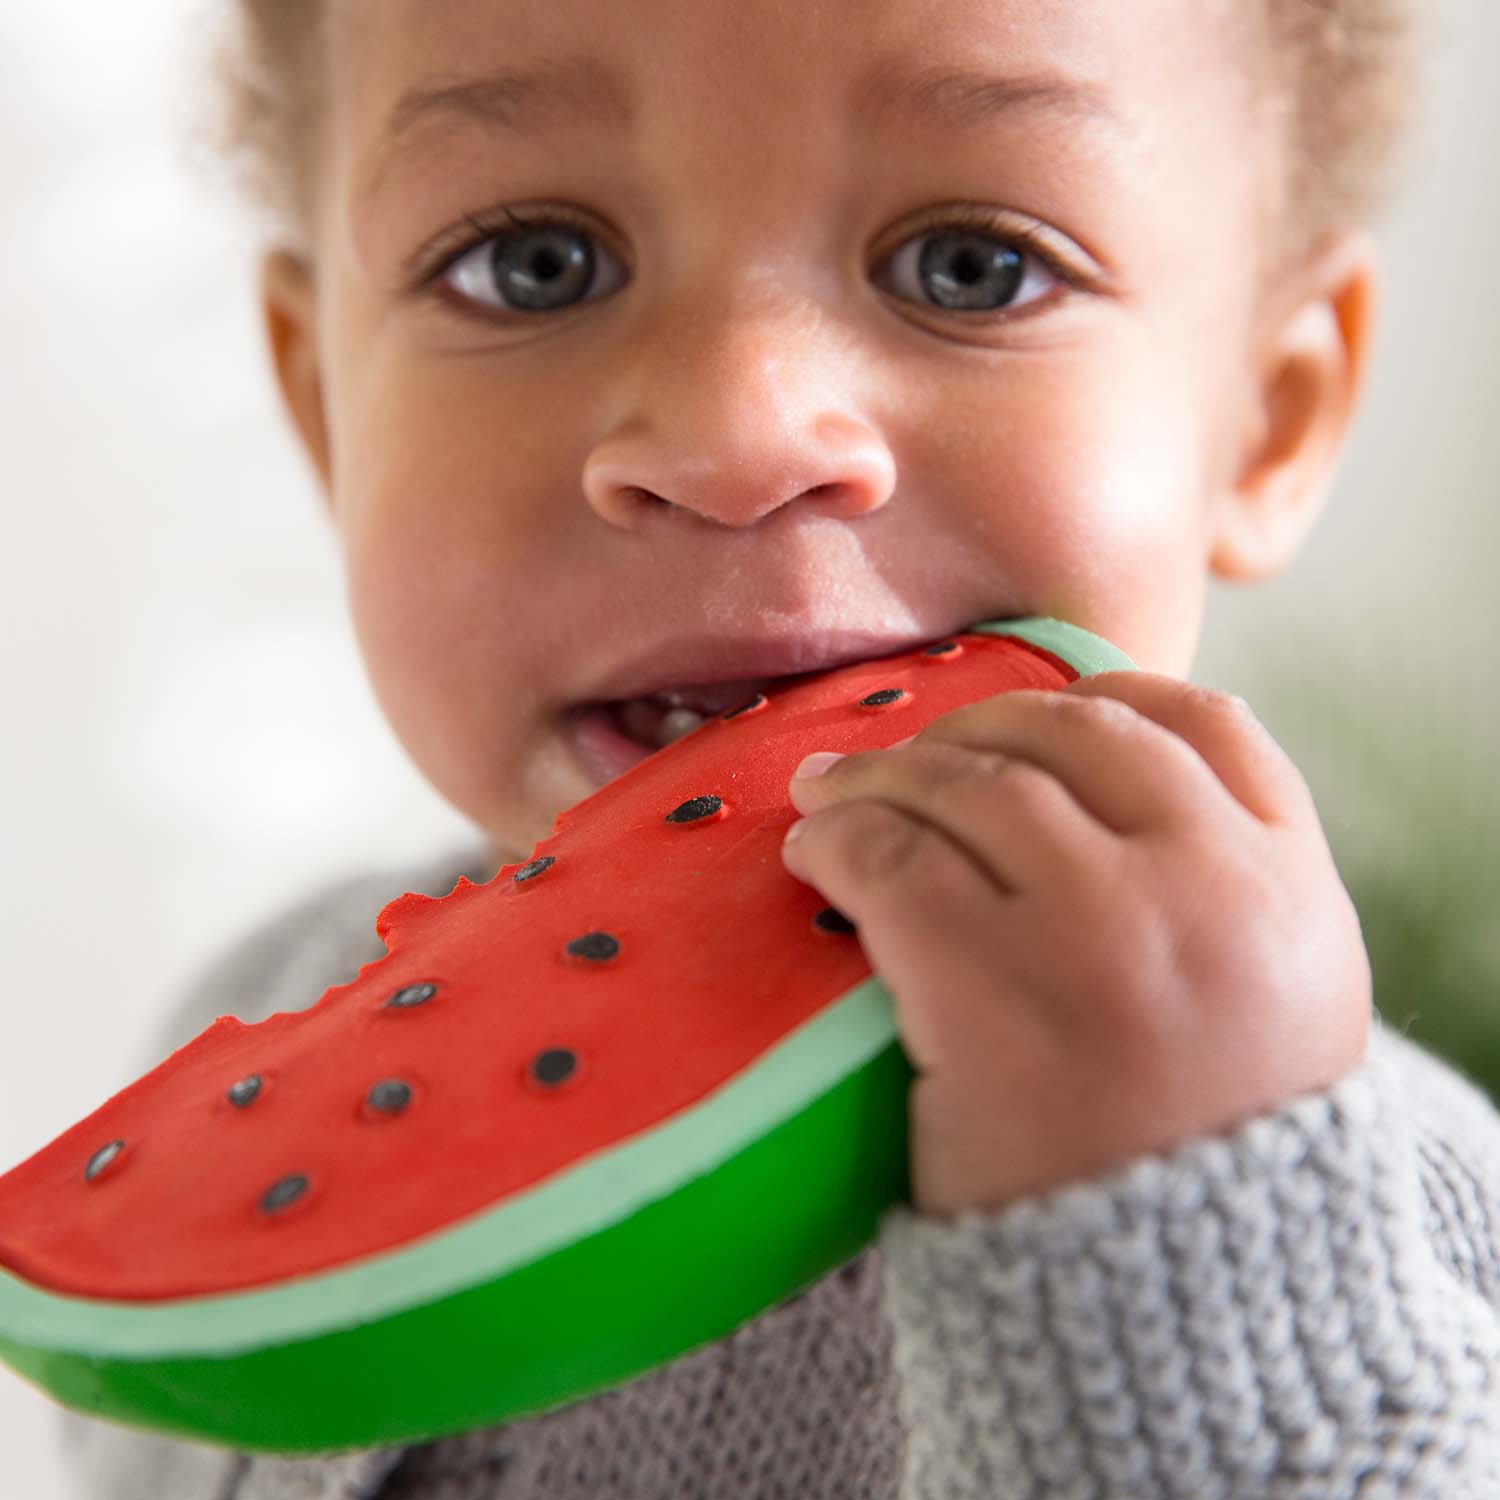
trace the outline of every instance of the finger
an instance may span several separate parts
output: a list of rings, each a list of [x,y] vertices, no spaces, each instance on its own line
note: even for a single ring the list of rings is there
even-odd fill
[[[783,846],[783,862],[795,877],[811,885],[855,925],[865,955],[900,1005],[899,1022],[904,1049],[918,1073],[946,1072],[952,1059],[975,1047],[977,1031],[1002,991],[1006,962],[1018,943],[1007,918],[1020,909],[1018,898],[1003,894],[970,856],[939,829],[880,801],[854,800],[834,806],[804,823],[801,838]],[[983,1007],[969,997],[984,997]]]
[[[1070,696],[1088,699],[1112,699],[1125,703],[1190,746],[1241,806],[1263,822],[1292,824],[1317,817],[1312,795],[1298,767],[1240,697],[1157,674],[1130,671],[1105,673],[1078,679],[1063,691]]]
[[[1201,757],[1191,746],[1129,705],[1103,696],[1084,697],[1061,691],[1020,690],[1003,693],[945,713],[920,732],[909,747],[945,743],[1026,760],[1048,772],[1088,814],[1116,834],[1129,835],[1194,819],[1205,820],[1233,805]],[[793,793],[793,799],[802,811],[812,811],[835,799],[849,779],[832,776],[827,785]]]
[[[1056,886],[1064,876],[1108,858],[1114,835],[1080,806],[1074,797],[1050,772],[1026,760],[954,743],[915,740],[904,748],[859,752],[843,757],[812,783],[794,777],[789,790],[798,810],[810,814],[842,802],[861,799],[881,802],[937,828],[1002,890],[1011,892]]]

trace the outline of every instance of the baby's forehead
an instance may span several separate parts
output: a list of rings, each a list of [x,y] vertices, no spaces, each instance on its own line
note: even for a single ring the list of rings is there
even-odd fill
[[[816,6],[788,7],[780,0],[630,0],[439,0],[329,0],[329,43],[338,75],[388,105],[424,85],[428,90],[478,76],[511,75],[514,108],[553,109],[617,95],[624,115],[707,97],[725,111],[752,99],[803,110],[814,100],[859,123],[884,104],[952,104],[954,117],[980,120],[992,103],[1070,104],[1080,116],[1143,118],[1222,95],[1225,77],[1245,70],[1219,0],[1156,0],[1122,5],[1116,0],[946,0],[821,0]],[[989,90],[953,81],[956,73],[993,81]]]

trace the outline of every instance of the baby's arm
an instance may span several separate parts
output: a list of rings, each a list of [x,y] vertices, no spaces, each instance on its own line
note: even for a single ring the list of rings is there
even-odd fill
[[[1367,1063],[1328,1090],[1304,1096],[1225,1135],[1138,1160],[1099,1180],[945,1222],[900,1210],[887,1216],[880,1239],[910,1441],[904,1494],[914,1500],[961,1497],[1234,1500],[1297,1496],[1313,1500],[1489,1500],[1500,1495],[1500,1116],[1466,1080],[1376,1021]]]

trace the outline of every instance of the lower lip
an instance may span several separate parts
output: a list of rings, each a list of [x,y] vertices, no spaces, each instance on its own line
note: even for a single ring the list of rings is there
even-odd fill
[[[612,713],[606,707],[592,707],[576,713],[571,717],[570,732],[575,752],[591,780],[599,787],[606,785],[650,757],[655,751],[630,739],[617,728]]]

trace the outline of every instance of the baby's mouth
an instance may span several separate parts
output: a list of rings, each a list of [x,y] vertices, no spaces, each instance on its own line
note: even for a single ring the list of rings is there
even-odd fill
[[[664,748],[699,727],[711,717],[728,711],[750,700],[769,683],[767,679],[674,689],[604,705],[618,731],[638,745],[653,750]]]
[[[726,718],[753,703],[759,693],[769,698],[803,679],[851,663],[892,655],[938,636],[938,630],[898,636],[880,628],[858,629],[851,623],[837,630],[806,627],[799,636],[780,641],[754,638],[665,638],[654,648],[643,649],[634,661],[621,661],[595,684],[595,692],[632,694],[618,699],[603,696],[577,703],[563,712],[564,734],[586,776],[597,790],[701,727],[712,717]],[[707,676],[717,669],[758,675],[711,682],[683,683],[683,677]],[[654,680],[665,685],[650,692],[639,692]]]
[[[699,727],[712,718],[751,702],[762,687],[792,679],[752,679],[700,688],[684,687],[650,694],[632,699],[584,704],[568,712],[568,735],[578,758],[597,790]]]

